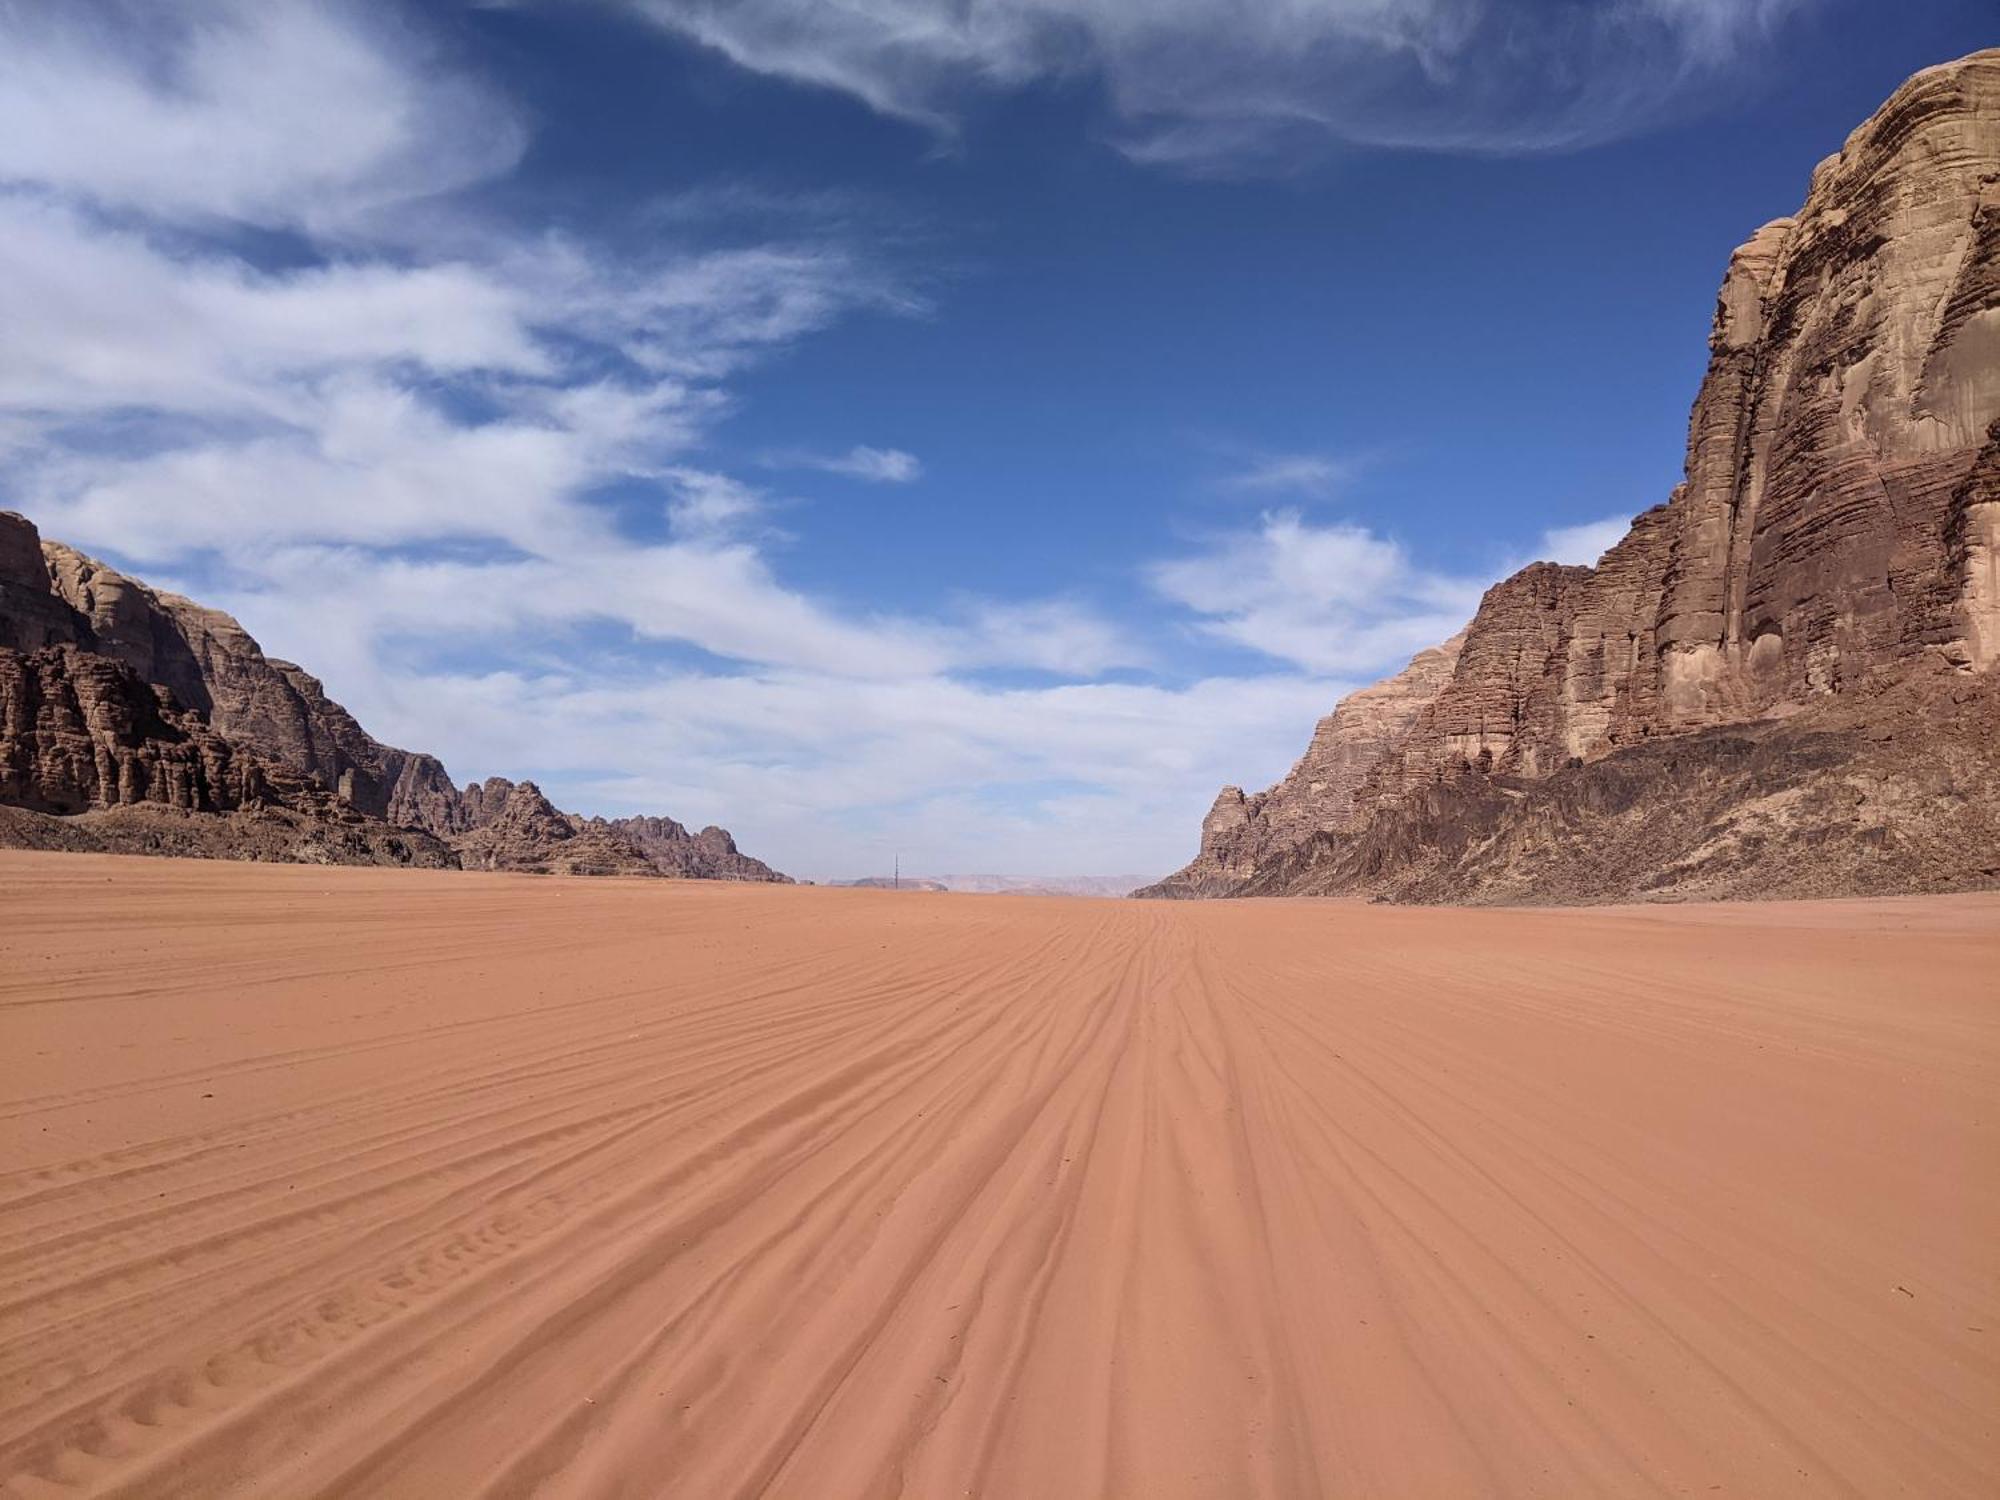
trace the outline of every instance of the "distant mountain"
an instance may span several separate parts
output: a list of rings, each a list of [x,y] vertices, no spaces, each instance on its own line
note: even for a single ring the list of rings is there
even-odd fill
[[[0,845],[339,863],[391,863],[544,872],[775,881],[787,878],[739,851],[725,829],[692,834],[670,818],[586,819],[554,808],[533,783],[494,778],[458,789],[435,757],[382,745],[300,667],[267,656],[235,619],[134,580],[60,543],[43,540],[25,517],[0,511]]]
[[[1606,900],[1662,895],[1742,897],[1945,890],[2000,884],[2000,399],[2000,49],[1918,73],[1816,170],[1800,213],[1765,225],[1733,255],[1715,308],[1708,366],[1691,418],[1685,481],[1592,568],[1535,564],[1489,590],[1465,633],[1335,707],[1290,775],[1262,794],[1225,787],[1204,822],[1196,859],[1140,895],[1358,894],[1429,901]]]
[[[1097,897],[1124,897],[1146,883],[1146,877],[1129,875],[1092,876],[1030,876],[1022,877],[972,874],[968,875],[943,875],[931,877],[950,890],[971,893],[1053,895]]]
[[[986,874],[915,876],[902,876],[899,888],[967,893],[1104,897],[1124,897],[1145,883],[1145,876],[1007,876]],[[847,887],[889,888],[896,884],[895,877],[878,876],[833,883]]]

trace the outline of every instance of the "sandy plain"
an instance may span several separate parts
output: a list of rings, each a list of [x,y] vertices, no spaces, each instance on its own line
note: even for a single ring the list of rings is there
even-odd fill
[[[1986,898],[1574,911],[1411,910],[1300,902],[1183,905],[274,867],[0,854],[0,1492],[10,1496],[986,1496],[1990,1496],[2000,1492],[2000,900]]]

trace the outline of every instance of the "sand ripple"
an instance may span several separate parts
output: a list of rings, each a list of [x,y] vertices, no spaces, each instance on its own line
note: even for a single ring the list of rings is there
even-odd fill
[[[1981,898],[1592,912],[1436,912],[1306,903],[1180,905],[719,887],[0,855],[0,1494],[162,1496],[1082,1497],[1752,1495],[1979,1497],[2000,1493],[1999,900]]]

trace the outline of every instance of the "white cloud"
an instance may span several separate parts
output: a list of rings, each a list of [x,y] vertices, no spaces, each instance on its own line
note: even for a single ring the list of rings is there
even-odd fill
[[[763,513],[766,507],[763,493],[730,476],[684,466],[668,470],[665,476],[673,493],[667,510],[674,533],[687,540],[721,541],[736,537],[748,522]]]
[[[0,75],[37,99],[66,87],[103,108],[70,148],[37,119],[0,141],[0,318],[10,349],[0,368],[0,422],[10,495],[55,535],[144,566],[185,567],[201,557],[246,595],[271,601],[294,650],[324,641],[355,663],[396,630],[453,637],[604,621],[725,657],[847,674],[932,672],[955,658],[992,659],[998,638],[960,624],[853,619],[781,584],[749,532],[764,503],[756,490],[687,460],[731,395],[724,381],[748,362],[860,308],[915,312],[922,304],[881,268],[835,240],[680,248],[615,259],[574,240],[491,225],[441,236],[454,253],[373,244],[344,207],[335,226],[320,211],[463,184],[455,132],[507,146],[479,159],[481,172],[509,165],[519,150],[510,109],[439,66],[434,49],[383,7],[217,3],[163,21],[100,6],[1,11]],[[319,255],[297,269],[258,269],[211,220],[297,227]],[[620,526],[590,495],[613,485],[658,495],[653,528]],[[289,87],[327,119],[311,126],[272,101]],[[437,163],[438,172],[413,178],[405,147]],[[155,138],[172,143],[174,161],[146,164]]]
[[[570,492],[608,470],[607,458],[568,430],[521,419],[466,425],[452,422],[414,392],[356,374],[287,395],[295,421],[249,437],[201,442],[130,458],[85,451],[47,460],[25,474],[19,492],[54,533],[141,561],[168,560],[199,547],[244,552],[285,543],[334,542],[382,548],[479,537],[532,549],[569,530],[602,530],[565,500]]]
[[[1150,654],[1129,638],[1128,634],[1093,610],[1072,600],[1032,600],[972,602],[968,645],[959,654],[966,665],[1018,666],[1067,676],[1090,677],[1115,668],[1152,666]]]
[[[955,623],[855,620],[781,584],[750,534],[764,502],[757,490],[687,460],[732,397],[724,381],[751,361],[860,308],[917,312],[922,302],[882,269],[837,240],[675,247],[617,259],[573,239],[439,217],[434,244],[374,244],[356,207],[445,190],[512,163],[522,143],[510,108],[441,65],[435,48],[383,6],[215,2],[164,19],[94,4],[53,12],[0,9],[0,76],[36,99],[70,88],[102,109],[68,145],[37,119],[0,142],[0,318],[10,349],[0,368],[0,423],[10,494],[55,535],[147,567],[186,567],[197,558],[268,611],[302,655],[321,645],[363,671],[372,649],[399,630],[441,641],[599,623],[737,659],[846,674],[929,672],[997,649],[986,636]],[[261,269],[240,256],[222,220],[298,229],[317,257],[297,268]],[[652,526],[621,527],[590,495],[616,485],[658,495]],[[327,119],[309,122],[273,101],[288,89]],[[457,152],[461,134],[495,147],[477,158]],[[173,161],[147,164],[157,142],[171,142]]]
[[[583,526],[571,540],[527,554],[474,558],[385,555],[369,548],[302,545],[232,552],[237,578],[200,591],[270,631],[272,649],[317,652],[336,648],[362,667],[361,683],[388,668],[368,665],[400,640],[406,657],[469,651],[502,663],[551,656],[585,672],[593,649],[572,639],[584,626],[616,625],[639,643],[681,643],[718,657],[774,668],[814,672],[836,680],[933,674],[952,666],[956,641],[950,629],[925,621],[850,618],[781,583],[754,545],[712,538],[637,545],[601,529],[593,536],[587,515],[575,514]]]
[[[1039,80],[1099,79],[1119,141],[1137,159],[1198,170],[1280,165],[1330,141],[1485,151],[1560,148],[1612,137],[1652,120],[1724,71],[1747,64],[1778,23],[1818,0],[1600,0],[1588,5],[1528,6],[1512,0],[841,0],[612,0],[755,71],[852,94],[879,112],[949,132],[967,91],[1017,88]]]
[[[1475,611],[1483,581],[1448,576],[1417,566],[1399,543],[1354,525],[1312,526],[1293,511],[1266,513],[1257,529],[1224,534],[1205,552],[1159,562],[1150,568],[1150,581],[1159,595],[1194,612],[1203,633],[1319,673],[1377,675],[1410,655],[1455,633]]]
[[[923,475],[923,465],[915,455],[898,449],[856,445],[844,454],[822,455],[807,453],[788,453],[771,456],[767,461],[773,467],[812,469],[868,482],[901,484],[913,482]]]
[[[715,379],[733,373],[763,352],[819,330],[859,308],[915,315],[927,307],[922,296],[838,241],[775,243],[673,254],[650,264],[612,264],[592,259],[580,247],[547,240],[517,250],[506,264],[511,274],[533,290],[575,331],[613,346],[652,374],[687,379]]]
[[[0,239],[8,275],[0,278],[0,325],[8,329],[8,357],[0,363],[0,403],[54,415],[130,407],[215,416],[288,418],[298,415],[296,384],[358,366],[409,365],[434,375],[483,370],[536,376],[549,364],[527,328],[531,307],[521,288],[505,285],[488,270],[460,263],[412,266],[344,260],[286,273],[261,273],[215,250],[166,251],[137,231],[107,227],[76,208],[18,193],[0,195]]]
[[[1264,454],[1221,481],[1221,487],[1229,492],[1261,496],[1284,494],[1318,497],[1328,496],[1353,476],[1354,465],[1322,454]]]
[[[1297,754],[1303,732],[1354,683],[1289,674],[1201,680],[1182,687],[1092,683],[1001,690],[933,674],[848,681],[813,672],[762,670],[741,675],[666,674],[602,665],[548,673],[374,675],[349,706],[391,736],[421,730],[460,774],[531,770],[558,799],[611,812],[667,809],[687,821],[725,823],[744,846],[798,873],[823,878],[866,873],[898,848],[907,867],[957,865],[1005,872],[1098,873],[1115,868],[1163,873],[1192,855],[1198,820],[1223,775],[1274,780]]]
[[[392,7],[342,0],[204,0],[165,6],[117,0],[67,0],[59,5],[16,1],[0,11],[0,181],[55,183],[96,205],[180,220],[212,218],[324,231],[346,227],[385,207],[464,186],[511,167],[526,143],[522,124],[501,102],[442,58],[423,33],[400,23]]]
[[[1623,515],[1615,515],[1592,521],[1545,531],[1537,555],[1539,559],[1565,564],[1594,565],[1604,553],[1625,537],[1631,526],[1631,520]]]

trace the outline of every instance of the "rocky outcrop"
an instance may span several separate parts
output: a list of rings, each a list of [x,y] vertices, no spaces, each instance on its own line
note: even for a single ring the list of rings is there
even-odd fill
[[[272,786],[269,773],[278,770],[240,749],[122,663],[62,643],[30,652],[0,651],[0,803],[58,815],[125,803],[151,802],[188,811],[215,812],[276,800],[291,789]],[[279,782],[297,784],[279,771]]]
[[[146,681],[157,683],[243,748],[311,777],[363,814],[446,837],[459,829],[454,787],[436,758],[383,745],[369,736],[342,706],[328,698],[319,680],[292,663],[269,657],[233,617],[134,580],[60,543],[41,543],[52,593],[78,616],[93,650],[126,664]]]
[[[673,819],[654,816],[635,816],[606,821],[598,819],[587,820],[586,828],[601,828],[633,845],[664,874],[690,878],[768,883],[790,883],[790,877],[780,874],[762,861],[740,852],[730,832],[712,824],[693,834]]]
[[[38,533],[25,519],[0,510],[0,651],[34,652],[50,646],[79,644],[86,639],[86,629],[74,610],[53,592]]]
[[[1758,894],[1801,888],[1786,872],[1802,848],[1853,850],[1808,872],[1843,889],[1945,889],[1995,863],[1983,792],[1955,781],[1960,856],[1897,860],[1886,852],[1933,820],[1916,790],[1935,783],[1924,754],[1965,773],[1982,763],[1970,710],[1933,714],[1936,673],[1963,680],[1981,702],[2000,649],[2000,49],[1917,74],[1815,172],[1801,212],[1763,227],[1730,259],[1712,321],[1709,365],[1691,414],[1685,481],[1591,569],[1536,564],[1488,591],[1446,680],[1352,788],[1317,802],[1287,782],[1254,799],[1226,789],[1204,827],[1201,856],[1153,894],[1367,891],[1423,899],[1513,899],[1566,892]],[[1862,770],[1897,795],[1880,839],[1848,837],[1860,824],[1844,789]],[[1740,870],[1718,886],[1703,838],[1755,822],[1757,833],[1729,843]],[[1629,796],[1649,834],[1628,839],[1603,810]],[[1308,838],[1270,837],[1272,800]],[[1585,857],[1583,844],[1618,853],[1615,866]],[[1655,834],[1684,822],[1694,846]]]
[[[0,804],[0,847],[70,852],[124,854],[326,865],[360,865],[458,869],[457,855],[441,842],[417,830],[401,829],[338,806],[304,809],[270,804],[220,812],[194,812],[152,802],[93,809],[77,815],[55,816]]]
[[[1429,783],[1373,817],[1352,838],[1316,838],[1261,870],[1238,894],[1361,895],[1397,901],[1563,903],[1674,898],[1761,899],[1987,889],[2000,882],[2000,673],[1959,674],[1938,663],[1867,683],[1796,715],[1666,736],[1534,779],[1462,770]]]
[[[739,851],[728,831],[712,826],[694,835],[675,820],[663,817],[585,818],[558,810],[534,784],[495,777],[468,785],[461,794],[456,815],[465,826],[449,840],[467,867],[537,873],[655,875],[677,878],[789,883],[789,878]]]
[[[633,830],[560,812],[533,785],[496,778],[459,790],[435,757],[380,744],[301,667],[267,656],[234,618],[134,580],[62,544],[44,540],[24,517],[0,511],[0,807],[18,810],[0,823],[0,844],[334,862],[445,864],[538,872],[784,880],[714,827],[694,836],[670,819],[627,819]]]
[[[1317,726],[1307,751],[1280,783],[1251,797],[1233,785],[1222,789],[1203,823],[1200,851],[1187,868],[1135,894],[1154,897],[1196,897],[1229,894],[1318,835],[1345,835],[1355,824],[1356,799],[1372,770],[1405,739],[1414,720],[1449,683],[1465,641],[1464,635],[1419,653],[1400,674],[1346,696]]]
[[[550,874],[653,875],[661,872],[636,846],[600,825],[596,828],[555,808],[531,780],[516,784],[496,777],[469,787],[465,801],[472,810],[472,826],[451,840],[466,867]]]
[[[121,662],[61,643],[26,653],[0,648],[0,810],[0,845],[291,860],[296,862],[454,866],[457,858],[439,839],[419,830],[397,829],[350,808],[291,769],[245,750]]]

